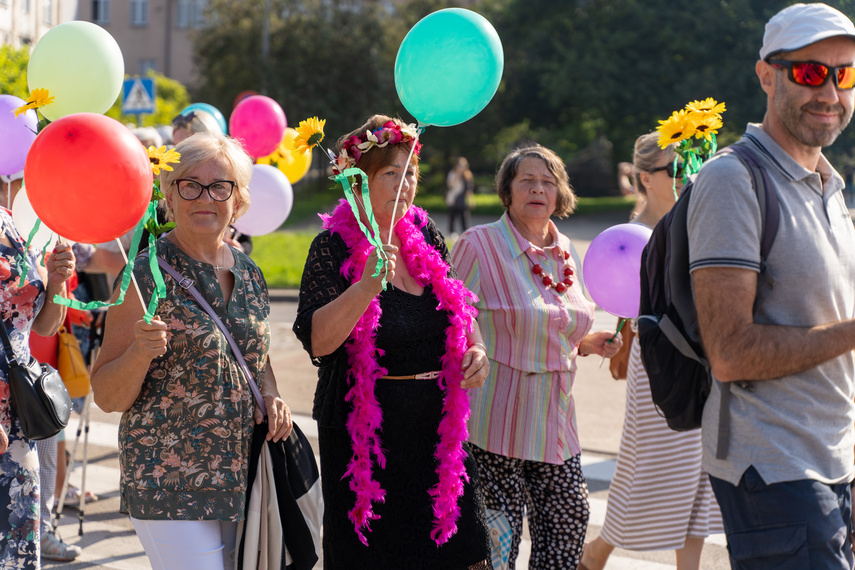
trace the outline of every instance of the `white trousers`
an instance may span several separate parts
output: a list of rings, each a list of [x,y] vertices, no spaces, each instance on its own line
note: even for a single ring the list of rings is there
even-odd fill
[[[183,521],[161,520],[141,520],[130,517],[133,525],[154,570],[184,570],[188,569],[201,570],[226,570],[234,567],[230,554],[235,546],[238,523],[223,521]]]

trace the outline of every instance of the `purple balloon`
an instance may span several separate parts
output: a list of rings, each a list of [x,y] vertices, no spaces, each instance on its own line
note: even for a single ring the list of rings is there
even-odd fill
[[[286,116],[280,105],[271,98],[260,95],[254,95],[241,100],[231,114],[229,121],[229,132],[233,138],[240,140],[248,154],[254,157],[263,157],[272,153],[282,142],[287,124]]]
[[[583,263],[583,276],[585,285],[593,301],[607,312],[622,318],[634,318],[638,316],[640,296],[640,271],[642,250],[648,242],[652,231],[643,225],[626,223],[610,227],[598,235],[590,244]]]
[[[287,177],[277,168],[270,165],[256,164],[253,168],[253,175],[249,186],[250,196],[250,209],[232,225],[242,233],[253,236],[263,235],[274,231],[282,225],[290,213],[293,203],[293,190]]]
[[[24,169],[27,154],[36,136],[38,118],[35,110],[30,110],[16,118],[13,111],[16,108],[25,105],[25,101],[15,96],[5,94],[0,96],[0,175],[9,175],[20,171]]]

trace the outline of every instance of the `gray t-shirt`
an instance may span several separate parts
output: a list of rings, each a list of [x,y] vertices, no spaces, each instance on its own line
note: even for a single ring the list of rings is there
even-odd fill
[[[853,476],[855,433],[855,356],[850,352],[801,373],[769,380],[732,385],[730,407],[731,422],[727,459],[715,459],[721,384],[715,379],[703,418],[704,469],[711,475],[737,485],[747,467],[754,466],[767,484],[811,478],[828,484],[849,481]],[[816,172],[810,172],[795,161],[757,125],[749,124],[744,136],[765,167],[778,193],[780,209],[779,230],[766,262],[774,285],[760,285],[753,318],[756,323],[806,327],[855,318],[855,231],[842,195],[843,180],[822,155]],[[735,155],[722,155],[709,161],[697,176],[688,210],[688,227],[691,270],[708,267],[730,267],[759,271],[761,226],[759,205],[747,169]]]

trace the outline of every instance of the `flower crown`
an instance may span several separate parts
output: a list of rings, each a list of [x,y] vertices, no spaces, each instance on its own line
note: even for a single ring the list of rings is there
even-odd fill
[[[416,125],[412,124],[401,126],[393,121],[388,121],[379,128],[373,131],[367,131],[362,135],[354,135],[345,141],[339,154],[335,159],[334,169],[339,173],[347,169],[355,166],[363,154],[375,147],[384,147],[390,144],[398,144],[410,141],[416,141],[414,151],[417,156],[420,152],[421,144],[417,139],[419,134]]]

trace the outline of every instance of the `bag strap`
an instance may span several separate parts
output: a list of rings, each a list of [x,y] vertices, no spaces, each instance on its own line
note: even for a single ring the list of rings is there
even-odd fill
[[[7,331],[4,323],[0,322],[0,337],[2,337],[2,341],[4,346],[4,351],[7,364],[15,363],[20,364],[18,361],[13,349],[10,338]]]
[[[780,209],[776,190],[768,175],[767,169],[761,166],[753,150],[745,142],[739,141],[724,149],[728,152],[732,152],[746,167],[752,180],[752,185],[757,197],[760,208],[762,233],[760,245],[761,267],[761,276],[771,284],[775,279],[768,274],[766,260],[773,244],[778,230],[780,213]],[[724,382],[721,389],[716,456],[717,459],[726,459],[730,429],[730,418],[729,407],[731,396],[731,382]]]
[[[202,296],[195,287],[192,280],[183,276],[179,273],[167,262],[158,256],[157,259],[159,266],[171,276],[176,282],[180,286],[186,290],[199,304],[215,322],[227,340],[246,379],[253,393],[257,405],[263,416],[267,416],[267,411],[261,394],[255,382],[243,356],[237,344],[232,335],[210,305]],[[149,255],[145,251],[143,255]]]

